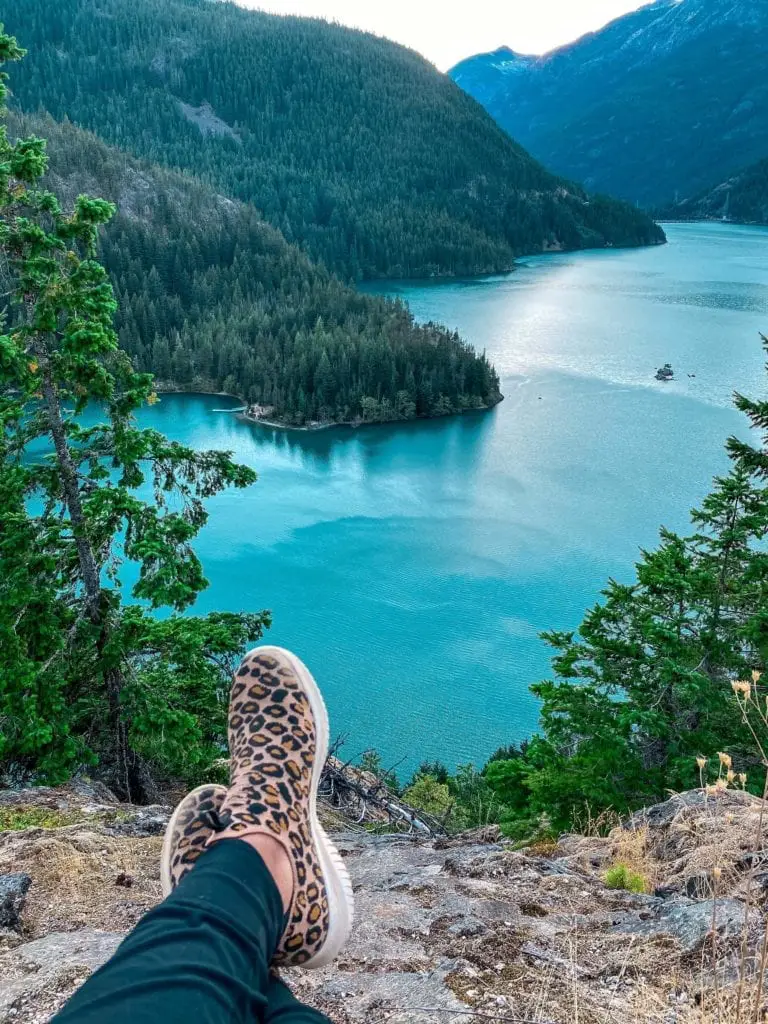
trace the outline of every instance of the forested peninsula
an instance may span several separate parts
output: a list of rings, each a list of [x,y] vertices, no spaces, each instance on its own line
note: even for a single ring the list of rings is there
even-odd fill
[[[298,426],[313,422],[374,422],[442,415],[493,406],[501,399],[497,374],[484,355],[479,355],[455,333],[433,324],[417,325],[404,304],[360,293],[311,260],[262,219],[252,205],[229,200],[196,180],[130,157],[70,124],[10,115],[10,137],[34,134],[47,138],[50,168],[45,182],[70,206],[83,190],[100,195],[116,203],[119,213],[103,228],[100,251],[119,301],[115,322],[121,346],[139,370],[154,372],[160,385],[184,390],[225,391],[269,410],[269,420]]]

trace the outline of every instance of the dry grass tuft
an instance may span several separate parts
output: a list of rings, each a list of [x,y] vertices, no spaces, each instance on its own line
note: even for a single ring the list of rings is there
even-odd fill
[[[74,826],[54,833],[38,831],[16,834],[14,842],[6,842],[0,852],[0,872],[11,869],[26,872],[34,879],[24,909],[23,924],[28,937],[37,937],[55,931],[90,927],[111,931],[129,930],[146,911],[160,901],[159,859],[162,840],[158,838],[134,838],[105,836],[88,830],[86,826]],[[116,881],[121,876],[129,881],[128,886],[117,886]]]
[[[572,832],[587,839],[605,838],[622,825],[622,818],[617,812],[610,808],[604,810],[595,816],[590,806],[586,805],[584,812],[574,815]]]
[[[654,891],[659,881],[660,873],[660,865],[654,854],[647,825],[634,829],[616,828],[610,833],[611,847],[611,862],[607,870],[610,872],[612,868],[623,867],[627,874],[642,881],[642,887],[635,887],[632,891],[649,893]]]
[[[525,853],[531,856],[550,857],[558,851],[558,840],[551,838],[541,838],[523,847]]]

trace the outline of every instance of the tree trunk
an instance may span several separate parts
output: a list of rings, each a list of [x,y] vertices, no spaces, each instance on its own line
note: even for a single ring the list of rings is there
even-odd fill
[[[100,617],[101,592],[100,575],[96,558],[85,532],[85,518],[83,513],[75,465],[68,447],[65,427],[62,418],[59,398],[46,357],[42,356],[40,363],[44,396],[55,450],[60,469],[65,501],[72,525],[82,579],[86,594],[86,610],[91,621],[98,622]]]
[[[53,379],[46,353],[37,345],[36,353],[41,372],[42,390],[48,414],[50,428],[60,472],[64,499],[71,522],[85,594],[85,611],[88,618],[99,630],[96,646],[97,652],[102,655],[109,638],[108,609],[104,605],[98,561],[86,533],[86,522],[82,506],[76,466],[69,448],[58,390]],[[123,719],[121,698],[124,681],[123,673],[118,668],[106,668],[103,677],[109,709],[108,731],[113,740],[108,760],[114,759],[113,778],[111,782],[121,798],[131,802],[154,801],[157,797],[157,792],[143,761],[130,746],[127,725]]]
[[[109,705],[110,732],[113,738],[113,745],[109,755],[109,762],[104,780],[120,799],[132,803],[155,803],[159,801],[159,793],[144,759],[131,747],[128,736],[128,727],[123,718],[121,696],[124,680],[122,673],[118,670],[113,669],[106,671],[104,677]]]

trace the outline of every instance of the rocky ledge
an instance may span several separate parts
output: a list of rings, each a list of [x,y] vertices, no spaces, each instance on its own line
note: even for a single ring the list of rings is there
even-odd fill
[[[515,850],[492,828],[449,839],[416,840],[399,836],[341,833],[334,836],[350,869],[357,900],[356,926],[349,947],[333,967],[315,972],[288,972],[288,979],[303,999],[323,1009],[337,1024],[443,1024],[465,1020],[552,1024],[640,1021],[693,1024],[711,1004],[728,1004],[743,975],[750,1009],[764,1010],[754,996],[768,897],[768,855],[760,841],[760,802],[746,794],[692,792],[675,797],[615,827],[607,838],[566,835],[559,842]],[[160,897],[158,861],[162,833],[171,808],[120,806],[103,787],[75,783],[69,787],[0,793],[0,962],[0,1023],[42,1024],[115,948],[125,933]],[[647,892],[607,887],[606,874],[623,864]]]

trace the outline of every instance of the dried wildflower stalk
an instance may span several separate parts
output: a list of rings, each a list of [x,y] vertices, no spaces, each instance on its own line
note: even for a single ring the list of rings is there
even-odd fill
[[[750,733],[760,754],[766,773],[757,824],[752,844],[752,857],[747,882],[739,961],[739,975],[733,1019],[734,1024],[742,1024],[744,1009],[748,1015],[744,1020],[759,1022],[768,951],[768,917],[765,925],[756,987],[750,1011],[746,1005],[747,961],[750,913],[752,908],[754,885],[757,863],[757,853],[763,846],[763,822],[768,794],[768,757],[765,750],[766,742],[761,736],[768,737],[768,695],[761,702],[758,687],[762,673],[754,670],[749,680],[734,680],[731,685],[743,721]],[[712,785],[707,783],[708,760],[702,756],[695,758],[704,794],[716,794],[734,787],[746,791],[747,773],[734,771],[731,755],[726,752],[718,752],[718,777]],[[716,957],[716,911],[717,897],[713,902],[713,957]],[[718,1005],[718,1020],[722,1017],[717,985],[714,994]],[[717,866],[713,872],[716,887],[722,870]]]

